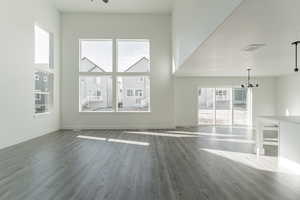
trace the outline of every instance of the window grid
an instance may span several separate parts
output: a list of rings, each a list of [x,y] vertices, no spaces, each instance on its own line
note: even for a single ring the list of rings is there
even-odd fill
[[[108,111],[110,112],[122,113],[127,112],[136,112],[138,113],[151,112],[151,100],[149,100],[149,106],[148,111],[120,111],[118,107],[118,94],[119,90],[118,85],[118,77],[141,77],[144,81],[145,77],[149,77],[149,89],[150,89],[151,78],[150,76],[151,66],[149,67],[149,71],[145,72],[118,72],[118,48],[117,44],[118,40],[124,40],[122,39],[79,39],[79,68],[78,66],[79,74],[79,80],[81,77],[94,76],[98,77],[107,76],[111,76],[112,78],[112,111]],[[113,57],[112,64],[112,72],[81,72],[80,69],[80,63],[82,51],[81,46],[82,41],[100,41],[103,40],[112,40],[112,59]],[[133,41],[148,41],[149,43],[149,58],[150,56],[150,40],[140,39],[130,39]],[[88,111],[82,111],[81,107],[80,96],[79,99],[79,112],[90,112]],[[103,113],[108,112],[106,111],[92,111],[98,113]],[[122,92],[126,92],[126,96],[127,94],[127,89],[126,89]],[[135,90],[133,90],[133,96],[135,96]],[[80,93],[81,92],[79,88],[79,95]],[[149,90],[149,95],[150,95],[150,91]],[[143,96],[143,91],[142,94]],[[150,97],[148,98],[151,99]]]
[[[54,45],[53,34],[42,28],[38,25],[34,25],[34,31],[35,51],[34,56],[35,54],[34,63],[34,88],[33,92],[34,100],[34,111],[35,115],[50,113],[53,105],[54,75]],[[41,37],[42,35],[47,37],[47,39]]]

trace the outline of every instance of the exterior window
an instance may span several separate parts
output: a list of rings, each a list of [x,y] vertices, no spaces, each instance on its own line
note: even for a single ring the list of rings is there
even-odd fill
[[[92,40],[88,39],[86,40],[80,40],[79,79],[80,91],[79,90],[80,98],[79,112],[103,112],[107,111],[112,112],[150,112],[150,44],[149,40],[142,40],[138,39],[134,40],[116,39],[96,39]],[[113,95],[115,91],[117,95]]]
[[[44,76],[43,79],[44,82],[48,82],[48,77],[46,76]]]
[[[34,78],[35,76],[35,81],[38,81],[39,79],[39,75],[35,74]]]
[[[38,75],[39,78],[35,80],[35,88],[34,92],[35,96],[35,113],[38,114],[42,113],[46,113],[50,111],[50,106],[52,102],[53,96],[52,98],[53,84],[53,74],[46,72],[36,71],[35,73],[35,77],[37,77]],[[49,81],[45,82],[45,77],[51,81]]]
[[[127,89],[127,96],[129,97],[133,96],[133,90],[131,89]],[[121,90],[122,90],[122,89],[121,88]]]
[[[144,77],[144,82],[139,81],[141,77],[137,76],[121,76],[123,77],[118,77],[118,92],[122,87],[127,88],[129,87],[134,89],[127,89],[127,95],[122,94],[124,93],[119,92],[118,94],[118,111],[127,111],[132,112],[145,111],[149,111],[150,109],[150,82],[149,77]],[[145,91],[143,96],[143,91]],[[135,90],[135,95],[134,93]]]
[[[35,94],[35,100],[38,101],[41,99],[40,96],[40,94]]]
[[[140,97],[144,96],[143,95],[143,90],[139,89],[135,90],[135,96]]]
[[[111,40],[81,40],[80,45],[81,49],[80,50],[81,54],[80,59],[80,72],[112,72],[113,65],[113,61],[112,59],[113,55],[112,50],[113,52],[113,41]]]
[[[40,114],[50,112],[51,108],[53,105],[54,71],[53,70],[53,38],[52,34],[48,32],[36,25],[34,28],[35,34],[35,57],[34,62],[35,66],[34,81],[35,82],[34,86],[35,106],[35,114]]]
[[[112,111],[112,77],[110,76],[96,76],[98,77],[90,76],[81,76],[80,79],[80,111],[83,112]]]
[[[149,40],[117,40],[118,58],[118,72],[149,72],[150,70],[150,45]]]
[[[199,124],[222,125],[249,125],[251,122],[251,111],[252,107],[251,102],[251,90],[244,88],[199,88],[198,107],[198,114]]]
[[[113,40],[109,39],[99,39],[95,40],[80,40],[80,50],[79,73],[80,74],[79,81],[79,87],[80,98],[79,112],[110,112],[114,110],[113,105],[113,84],[112,80],[113,62]]]

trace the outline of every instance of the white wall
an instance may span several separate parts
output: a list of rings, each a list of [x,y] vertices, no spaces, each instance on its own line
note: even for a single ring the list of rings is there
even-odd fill
[[[296,73],[291,75],[281,76],[277,78],[277,114],[280,115],[285,115],[289,114],[291,116],[299,116],[300,114],[300,74]]]
[[[175,0],[174,2],[172,18],[173,48],[173,60],[176,69],[198,48],[200,44],[210,36],[216,29],[233,11],[241,2],[243,0],[179,0]]]
[[[175,121],[177,126],[192,126],[197,125],[198,121],[197,111],[198,105],[198,88],[223,87],[239,87],[241,82],[247,78],[231,77],[200,77],[196,78],[192,77],[177,77],[175,81]],[[255,120],[255,116],[264,115],[274,115],[276,110],[276,100],[275,102],[276,87],[275,78],[258,78],[260,84],[260,88],[253,89],[253,125]]]
[[[83,129],[88,128],[164,128],[174,126],[174,112],[173,85],[171,67],[171,17],[162,15],[112,15],[90,14],[63,14],[62,19],[62,54],[63,58],[62,73],[62,128],[72,129],[77,128]],[[145,39],[149,38],[151,43],[151,113],[79,113],[78,109],[79,105],[78,73],[79,65],[79,38],[106,38]]]
[[[0,139],[0,149],[12,145],[59,129],[60,124],[59,101],[59,66],[60,62],[59,58],[60,14],[49,3],[49,1],[43,0],[9,1],[1,1],[0,12],[1,35],[0,40],[0,53],[1,57],[0,62],[0,72],[1,76],[0,83],[1,96],[0,105]],[[33,79],[34,71],[33,58],[34,60],[34,26],[35,22],[39,24],[44,28],[54,33],[55,41],[55,71],[56,75],[55,80],[55,108],[51,114],[43,117],[34,118],[34,97],[33,93],[34,83]]]

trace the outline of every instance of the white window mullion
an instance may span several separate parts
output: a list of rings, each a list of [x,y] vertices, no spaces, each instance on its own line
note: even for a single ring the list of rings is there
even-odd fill
[[[233,103],[233,99],[234,95],[233,97],[234,88],[231,88],[231,103],[230,101],[231,107],[231,118],[232,116],[231,124],[233,127],[234,123],[234,116]]]
[[[216,88],[214,88],[214,96],[213,94],[214,100],[213,98],[214,105],[213,103],[214,107],[214,125],[216,125]]]
[[[117,81],[116,73],[117,71],[117,48],[116,39],[113,39],[113,72],[112,76],[113,84],[113,111],[116,112],[118,107],[118,102],[117,95],[118,91],[117,86],[118,88]]]

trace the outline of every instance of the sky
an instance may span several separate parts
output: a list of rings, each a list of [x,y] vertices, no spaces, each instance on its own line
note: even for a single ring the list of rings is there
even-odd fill
[[[37,26],[35,26],[35,64],[49,64],[49,60],[50,53],[49,55],[50,45],[50,34]]]
[[[118,63],[118,71],[123,72],[143,57],[150,58],[149,52],[150,46],[149,42],[144,40],[137,41],[129,40],[118,40],[118,47],[117,51],[118,57],[117,59]],[[97,41],[81,41],[81,58],[86,57],[92,61],[103,69],[107,72],[112,72],[112,56],[113,52],[112,47],[112,40],[99,40]]]

